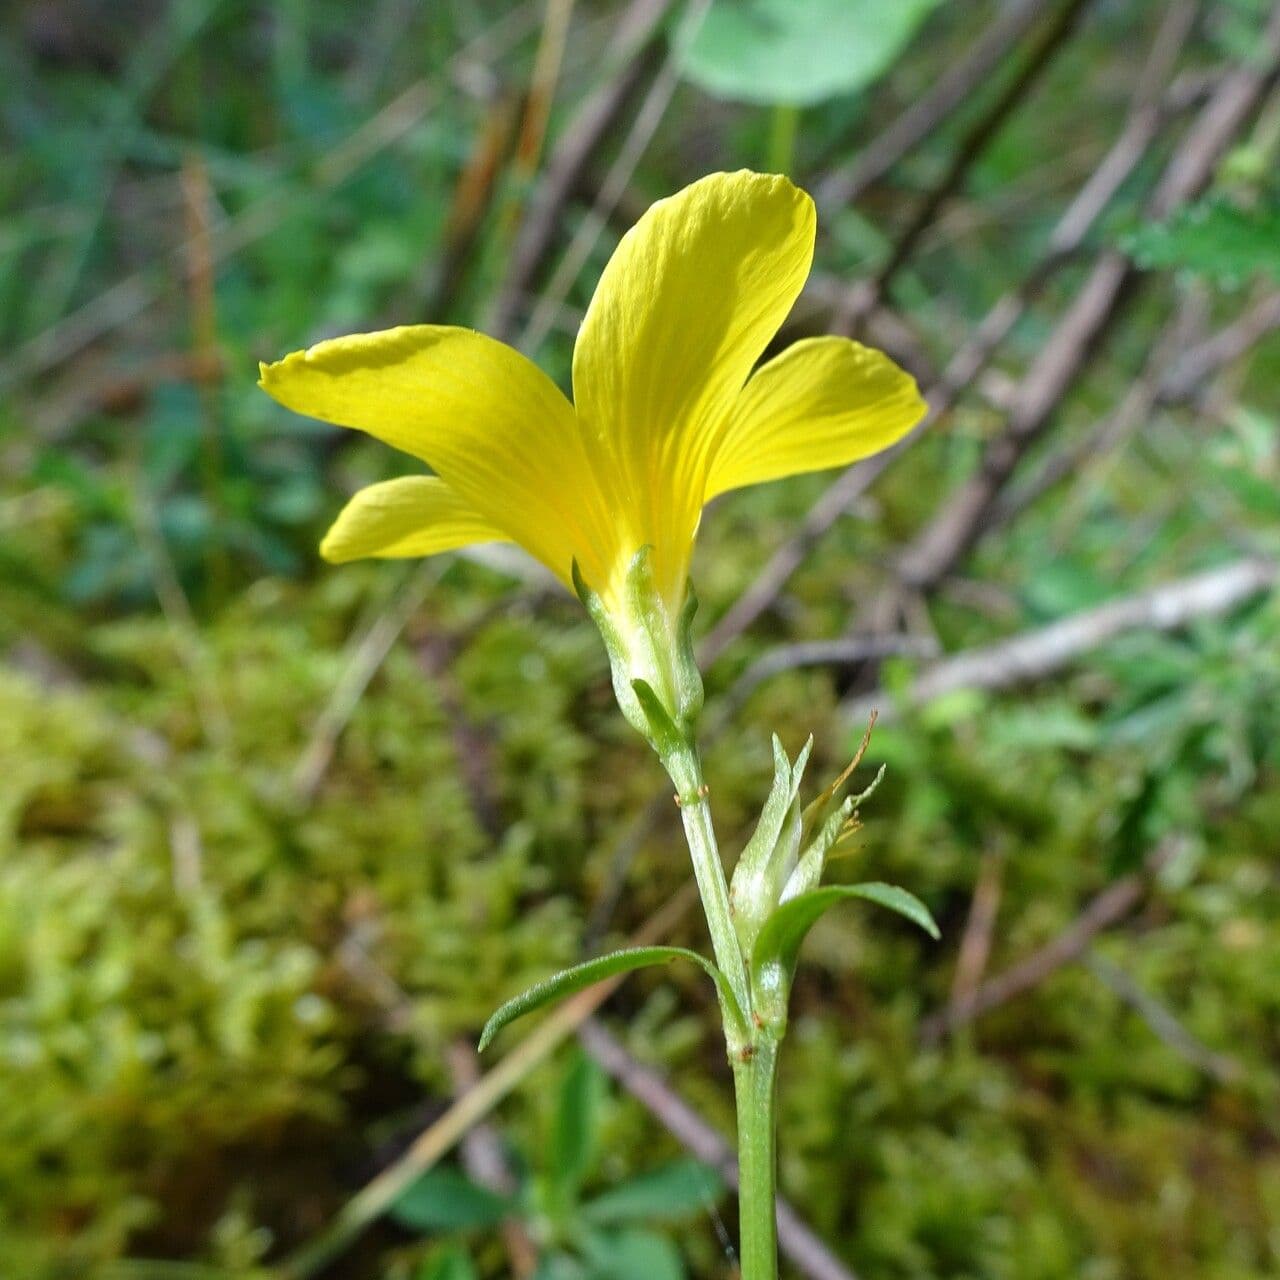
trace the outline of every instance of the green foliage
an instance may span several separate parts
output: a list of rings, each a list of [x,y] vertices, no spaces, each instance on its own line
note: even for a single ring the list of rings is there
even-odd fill
[[[1123,240],[1124,247],[1144,269],[1176,269],[1203,276],[1226,288],[1237,289],[1260,274],[1280,281],[1280,204],[1265,204],[1257,209],[1246,208],[1222,196],[1210,196],[1180,209],[1163,222],[1145,225],[1128,233]]]
[[[254,389],[256,362],[339,332],[423,320],[482,325],[511,247],[509,210],[481,210],[472,253],[454,243],[462,178],[526,87],[545,6],[508,3],[236,6],[204,1],[157,7],[142,29],[128,4],[7,5],[0,14],[0,388],[0,1119],[0,1275],[28,1280],[262,1280],[429,1122],[455,1088],[446,1064],[508,994],[625,939],[688,881],[675,807],[611,703],[608,658],[577,604],[458,557],[428,568],[317,565],[314,544],[349,491],[385,476],[388,452],[279,410]],[[875,912],[837,912],[808,933],[781,1079],[783,1191],[857,1273],[889,1280],[1256,1280],[1277,1274],[1280,925],[1274,862],[1280,818],[1280,610],[1272,600],[1170,636],[1130,635],[1031,688],[960,693],[878,728],[856,786],[891,766],[862,827],[830,851],[836,878],[910,884],[937,915],[945,940],[936,948]],[[907,600],[908,624],[960,651],[1242,553],[1280,553],[1280,349],[1273,338],[1185,406],[1158,405],[1132,436],[980,545],[927,606]],[[536,358],[568,386],[574,319],[630,210],[710,169],[759,161],[763,113],[703,96],[697,59],[735,101],[826,100],[801,116],[796,177],[811,187],[938,81],[1000,6],[881,5],[760,3],[714,5],[688,75]],[[1098,5],[971,168],[888,297],[925,384],[1044,249],[1050,226],[1123,126],[1135,63],[1167,6]],[[1002,422],[1007,385],[1035,358],[1082,277],[1073,266],[1032,304],[981,384],[812,547],[774,606],[705,673],[713,707],[749,663],[782,643],[860,634],[899,546],[963,479]],[[1127,393],[1169,315],[1229,324],[1246,298],[1208,285],[1274,277],[1274,116],[1263,111],[1191,213],[1133,233],[1151,272],[1035,450],[1079,442]],[[578,1067],[576,1150],[589,1153],[569,1221],[613,1240],[607,1268],[668,1268],[673,1245],[691,1276],[727,1272],[700,1173],[645,1111]],[[1096,893],[1162,843],[1176,852],[1152,896],[1095,947],[1238,1075],[1206,1075],[1088,967],[1067,968],[948,1043],[922,1050],[918,1020],[947,1004],[980,865],[1003,868],[986,973],[998,973],[1063,933]],[[834,776],[862,735],[837,709],[872,671],[794,669],[760,685],[710,748],[707,771],[724,848],[747,842],[771,777],[770,733],[794,748],[815,734],[809,777]],[[690,965],[629,979],[606,1012],[627,1046],[726,1135],[733,1123],[711,989]],[[832,477],[818,474],[724,496],[703,522],[695,571],[706,633],[810,513]],[[823,215],[816,263],[824,284],[866,276],[949,165],[989,86],[854,207]],[[347,1280],[498,1280],[511,1270],[492,1227],[431,1240],[388,1220],[333,1268]],[[549,1069],[518,1090],[494,1121],[506,1146],[528,1156],[517,1212],[540,1228],[557,1197],[544,1152],[567,1096]],[[313,791],[298,787],[298,768],[369,624],[398,608],[406,581],[423,601],[337,730]],[[598,83],[619,4],[579,2],[552,106],[550,146]],[[208,177],[217,378],[197,378],[186,222],[198,167]],[[1268,0],[1209,6],[1182,60],[1190,71],[1255,56]],[[622,145],[619,133],[588,170],[556,229],[554,265]],[[1107,225],[1135,226],[1166,145],[1117,197]],[[543,1280],[584,1276],[596,1255],[575,1241],[544,1251]],[[886,710],[913,664],[882,665]],[[705,950],[692,916],[667,941]],[[94,342],[50,363],[47,354],[93,329]]]
[[[716,96],[744,102],[806,106],[866,88],[889,69],[939,0],[716,0],[684,52],[683,71],[690,80]]]
[[[536,1276],[592,1280],[683,1280],[687,1273],[676,1248],[667,1237],[651,1229],[655,1224],[679,1222],[707,1210],[725,1191],[714,1171],[692,1160],[679,1159],[623,1181],[585,1200],[581,1192],[594,1175],[600,1157],[599,1134],[607,1098],[602,1071],[582,1052],[571,1057],[557,1088],[550,1141],[538,1145],[539,1155],[522,1168],[526,1175],[512,1197],[498,1196],[454,1170],[442,1167],[427,1171],[398,1198],[390,1215],[407,1228],[457,1236],[509,1220],[540,1245]],[[440,1255],[428,1266],[471,1266],[469,1257],[458,1248]]]
[[[641,968],[667,964],[676,959],[688,960],[700,967],[712,978],[727,1009],[741,1019],[732,990],[720,970],[698,953],[682,948],[653,946],[617,951],[582,963],[554,975],[506,1002],[491,1015],[482,1032],[479,1047],[482,1052],[506,1025],[524,1015],[609,978]]]

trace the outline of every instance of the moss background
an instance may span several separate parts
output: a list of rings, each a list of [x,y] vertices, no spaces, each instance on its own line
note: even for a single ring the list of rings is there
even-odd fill
[[[390,452],[286,414],[254,389],[255,362],[341,331],[426,319],[482,325],[501,282],[529,181],[504,168],[481,217],[459,230],[486,141],[520,106],[544,22],[543,5],[202,0],[123,6],[65,0],[0,16],[5,159],[0,185],[0,1112],[0,1274],[17,1278],[267,1276],[440,1111],[455,1089],[448,1058],[503,998],[604,941],[625,939],[688,880],[674,809],[630,838],[662,779],[611,703],[603,651],[579,608],[518,565],[462,558],[324,569],[312,549],[346,492],[395,468]],[[1220,620],[1121,638],[1035,686],[953,695],[877,729],[868,762],[890,765],[854,854],[835,875],[895,880],[923,896],[945,931],[937,947],[894,918],[850,910],[814,930],[782,1073],[782,1190],[858,1275],[879,1280],[1259,1280],[1280,1275],[1280,892],[1280,605],[1264,597]],[[944,651],[972,647],[1240,554],[1280,551],[1280,345],[1269,337],[1187,406],[1164,408],[979,548],[916,618]],[[1041,252],[1048,229],[1114,137],[1163,5],[1094,4],[1027,104],[1005,120],[895,286],[891,300],[926,366],[938,367]],[[990,376],[815,547],[774,607],[707,672],[711,700],[778,644],[846,635],[889,572],[891,552],[946,498],[1001,420],[991,403],[1036,353],[1083,274],[1069,266],[1013,333]],[[837,773],[863,733],[839,702],[879,677],[893,708],[916,665],[900,658],[878,672],[804,668],[761,683],[707,753],[722,842],[739,848],[768,782],[770,730],[793,750],[813,731],[812,781]],[[987,973],[998,973],[1059,934],[1097,893],[1160,847],[1172,853],[1156,888],[1085,957],[941,1044],[921,1044],[921,1020],[946,1004],[976,882],[998,865],[1001,890]],[[645,203],[710,169],[764,164],[777,123],[768,107],[718,101],[684,80],[538,356],[563,379],[577,317],[621,228]],[[1124,394],[1171,315],[1194,310],[1211,332],[1271,287],[1266,237],[1235,279],[1199,241],[1160,267],[1066,402],[1047,451],[1076,440]],[[849,158],[956,60],[1001,6],[978,3],[935,11],[881,79],[802,112],[790,171],[807,186]],[[605,1010],[609,1027],[725,1133],[733,1118],[713,999],[694,974],[634,976]],[[725,612],[825,489],[824,475],[729,496],[705,519],[696,569],[705,627]],[[868,275],[949,159],[978,94],[866,195],[826,220],[817,269],[831,278]],[[583,0],[575,7],[550,121],[549,148],[594,86],[623,6]],[[674,1139],[616,1087],[604,1103],[597,1189],[679,1152]],[[1274,96],[1218,171],[1211,196],[1263,217],[1276,207]],[[425,1277],[441,1242],[383,1222],[330,1272],[354,1280]],[[1194,73],[1248,56],[1268,5],[1208,3],[1180,64]],[[563,1055],[532,1074],[494,1119],[517,1164],[543,1144]],[[1159,141],[1089,242],[1094,253],[1130,234],[1169,142]],[[671,1229],[693,1276],[731,1275],[712,1212]],[[406,620],[360,697],[326,720],[374,626]],[[621,139],[621,124],[560,216],[560,244],[575,232]],[[370,150],[362,126],[407,92],[430,104]],[[63,359],[44,353],[105,297],[112,323]],[[1117,970],[1200,1048],[1162,1041],[1150,1014],[1118,995]],[[509,1274],[497,1239],[463,1233],[479,1276]],[[198,246],[259,226],[205,269]],[[689,914],[671,940],[702,947],[703,929]]]

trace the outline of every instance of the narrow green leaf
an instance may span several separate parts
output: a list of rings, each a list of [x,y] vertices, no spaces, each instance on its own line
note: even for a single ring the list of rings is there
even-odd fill
[[[583,1251],[591,1268],[589,1273],[592,1280],[684,1280],[686,1274],[678,1253],[673,1244],[663,1236],[641,1230],[628,1230],[615,1234],[591,1233],[583,1240]]]
[[[476,1280],[477,1273],[469,1255],[461,1249],[453,1248],[446,1251],[425,1262],[417,1273],[416,1280]]]
[[[652,686],[642,678],[633,678],[631,682],[632,688],[649,728],[648,738],[662,757],[683,745],[684,738],[667,709]]]
[[[682,1158],[635,1177],[606,1191],[581,1208],[582,1218],[596,1225],[611,1225],[634,1222],[674,1221],[703,1213],[717,1201],[724,1191],[723,1181],[714,1169],[692,1158]]]
[[[581,1185],[595,1158],[601,1105],[605,1092],[603,1070],[590,1058],[579,1050],[573,1057],[561,1083],[552,1135],[549,1173],[557,1185],[561,1203],[566,1206],[576,1201]]]
[[[496,1225],[511,1213],[511,1204],[507,1198],[475,1183],[456,1170],[441,1167],[427,1171],[406,1189],[389,1209],[389,1216],[402,1225],[420,1231],[462,1230]]]
[[[611,977],[645,967],[668,963],[676,959],[688,960],[700,966],[716,983],[722,1004],[741,1026],[743,1018],[729,983],[719,969],[697,953],[684,948],[654,946],[621,950],[602,956],[557,973],[503,1004],[490,1018],[481,1035],[479,1048],[482,1053],[500,1030],[519,1017]]]
[[[760,1013],[766,1020],[785,1024],[787,999],[800,947],[813,924],[833,905],[851,899],[867,900],[894,911],[912,921],[936,939],[941,936],[931,914],[921,901],[906,890],[879,881],[846,886],[831,886],[801,894],[782,904],[761,929],[752,953],[752,978]]]

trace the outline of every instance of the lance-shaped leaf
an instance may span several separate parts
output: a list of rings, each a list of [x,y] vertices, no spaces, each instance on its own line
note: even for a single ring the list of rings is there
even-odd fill
[[[696,952],[683,948],[664,946],[652,946],[620,950],[582,963],[551,976],[500,1006],[489,1019],[479,1040],[479,1050],[483,1052],[502,1028],[524,1015],[609,978],[641,968],[669,963],[677,959],[689,960],[701,967],[715,982],[722,1007],[737,1029],[745,1034],[745,1024],[739,1005],[726,978],[718,968]]]
[[[805,743],[792,767],[776,733],[772,739],[774,759],[774,781],[755,831],[743,852],[733,873],[730,889],[735,925],[745,952],[749,951],[763,923],[778,904],[783,885],[795,865],[801,832],[800,816],[797,795],[813,743],[812,737]]]
[[[862,803],[872,795],[884,777],[886,768],[882,765],[875,778],[867,788],[856,796],[848,797],[830,814],[799,860],[782,890],[779,901],[786,902],[819,886],[830,852],[852,830],[856,830],[856,814]]]
[[[766,1023],[779,1030],[785,1025],[787,1002],[801,945],[813,924],[833,905],[851,899],[867,900],[892,910],[912,921],[935,939],[941,936],[928,908],[915,896],[902,888],[879,882],[867,882],[861,884],[832,886],[803,893],[782,904],[762,927],[752,952],[752,979],[757,1011]]]

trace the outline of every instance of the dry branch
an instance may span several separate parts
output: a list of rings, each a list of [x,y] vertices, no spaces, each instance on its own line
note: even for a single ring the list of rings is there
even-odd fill
[[[1148,99],[1149,85],[1164,82],[1179,54],[1195,5],[1182,5],[1172,10],[1157,35],[1152,52],[1139,79],[1139,91],[1122,132],[1050,234],[1047,252],[1019,287],[1002,297],[979,323],[972,338],[957,351],[938,381],[925,392],[930,408],[926,418],[894,448],[844,471],[810,509],[800,528],[776,550],[752,584],[703,639],[700,655],[705,662],[713,662],[729,645],[771,607],[812,548],[841,517],[849,512],[920,435],[934,427],[950,412],[961,392],[977,378],[1030,304],[1065,260],[1078,249],[1100,216],[1141,159],[1165,119],[1194,99],[1194,91],[1177,86],[1153,108]]]
[[[898,564],[898,578],[908,588],[927,592],[949,573],[983,534],[988,516],[1027,449],[1041,436],[1118,313],[1123,297],[1138,274],[1129,259],[1118,251],[1109,251],[1097,263],[1021,383],[1003,431],[988,444],[976,473],[953,495],[904,552]],[[1162,217],[1203,189],[1231,142],[1280,73],[1280,12],[1278,8],[1268,26],[1256,60],[1233,71],[1210,97],[1165,168],[1148,208],[1153,217]]]
[[[939,78],[932,90],[919,98],[867,145],[849,165],[832,171],[815,189],[815,199],[820,209],[824,211],[857,202],[873,184],[880,180],[908,153],[946,121],[981,86],[1043,12],[1042,0],[1019,0],[1005,9],[967,53]]]
[[[730,1145],[669,1087],[660,1074],[636,1061],[596,1019],[589,1019],[579,1028],[579,1039],[587,1053],[658,1119],[694,1156],[720,1173],[736,1189],[738,1178],[737,1164]],[[781,1196],[777,1201],[778,1246],[799,1272],[813,1280],[858,1280],[854,1273],[841,1263]]]
[[[922,1043],[932,1046],[963,1025],[1037,987],[1051,976],[1083,955],[1097,935],[1129,914],[1148,893],[1154,878],[1175,853],[1176,845],[1171,841],[1153,851],[1142,870],[1124,875],[1110,884],[1089,902],[1068,928],[1032,954],[979,986],[963,1005],[946,1008],[922,1021],[919,1032]]]
[[[1162,1042],[1194,1067],[1220,1084],[1231,1084],[1240,1080],[1246,1072],[1240,1062],[1231,1056],[1211,1049],[1192,1034],[1167,1007],[1139,985],[1128,973],[1106,960],[1094,950],[1088,950],[1084,957],[1084,965],[1123,1002],[1131,1007],[1146,1023]]]
[[[1061,670],[1083,654],[1096,649],[1128,631],[1146,629],[1165,631],[1178,629],[1197,619],[1221,616],[1276,586],[1280,579],[1280,566],[1270,560],[1247,558],[1084,611],[989,646],[956,654],[924,669],[904,696],[907,706],[921,706],[938,697],[963,689],[998,690],[1041,679]],[[845,703],[842,709],[848,723],[860,723],[874,704],[885,714],[884,693],[862,695]]]
[[[1078,441],[1047,459],[1032,478],[1002,494],[993,508],[986,527],[989,531],[1010,522],[1057,484],[1077,474],[1089,459],[1110,452],[1149,417],[1154,410],[1194,399],[1218,372],[1248,352],[1258,341],[1280,327],[1280,291],[1266,295],[1249,310],[1214,335],[1190,349],[1170,365],[1165,341],[1161,341],[1153,352],[1147,368],[1114,411],[1089,430]],[[1179,328],[1177,316],[1170,330],[1176,338]]]
[[[833,331],[852,334],[860,329],[869,314],[879,305],[898,273],[913,256],[924,234],[934,223],[941,209],[959,190],[971,168],[1025,98],[1030,94],[1057,54],[1062,49],[1091,0],[1064,0],[1040,33],[1022,66],[999,94],[966,131],[942,177],[919,204],[904,229],[897,236],[887,259],[873,278],[848,291],[832,322]]]

